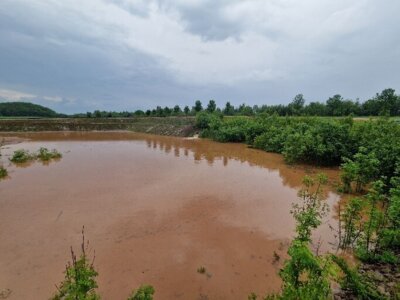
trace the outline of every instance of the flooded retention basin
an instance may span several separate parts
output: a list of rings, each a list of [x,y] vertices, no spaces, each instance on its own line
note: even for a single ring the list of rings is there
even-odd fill
[[[62,279],[65,266],[70,257],[70,245],[79,250],[83,224],[92,249],[96,252],[95,267],[99,273],[98,282],[102,299],[126,299],[132,290],[142,284],[152,284],[156,290],[155,299],[246,299],[251,292],[262,294],[279,291],[280,281],[277,273],[283,261],[274,261],[274,251],[284,257],[294,229],[294,222],[290,214],[291,203],[297,201],[297,195],[304,175],[325,172],[333,182],[338,179],[338,170],[287,166],[280,155],[247,148],[244,144],[222,144],[207,140],[166,137],[125,132],[55,132],[47,133],[0,134],[0,136],[19,137],[20,143],[3,146],[1,160],[9,172],[9,177],[0,181],[0,290],[7,288],[13,291],[8,299],[48,299]],[[63,159],[45,164],[37,162],[18,166],[9,162],[10,155],[17,149],[37,150],[41,147],[55,148],[63,153]],[[327,249],[333,235],[327,223],[334,224],[335,209],[331,209],[327,219],[315,235]],[[333,207],[341,198],[332,191],[327,191],[327,202]],[[199,274],[196,269],[205,266],[206,274]]]

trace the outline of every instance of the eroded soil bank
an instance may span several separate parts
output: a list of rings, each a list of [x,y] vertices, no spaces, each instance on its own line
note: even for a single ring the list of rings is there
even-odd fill
[[[79,248],[81,231],[83,224],[92,249],[96,250],[95,266],[99,272],[98,282],[103,299],[126,299],[131,290],[144,283],[152,284],[156,290],[155,299],[246,299],[250,292],[262,294],[279,290],[280,281],[277,275],[294,228],[294,223],[289,212],[291,203],[295,201],[304,175],[324,171],[333,181],[337,180],[338,170],[286,166],[279,155],[247,148],[241,144],[222,144],[204,140],[164,137],[124,132],[60,132],[18,134],[18,138],[30,138],[22,143],[3,146],[1,159],[9,171],[9,178],[0,181],[0,290],[8,288],[12,291],[8,299],[48,299],[63,276],[62,272],[69,257],[69,247]],[[22,148],[34,151],[42,146],[57,149],[63,153],[62,160],[44,165],[40,162],[19,166],[9,163],[8,159],[14,150]],[[333,235],[328,224],[335,225],[333,208],[315,238],[323,240],[323,247],[328,248]],[[326,198],[332,209],[340,197],[329,190]],[[197,269],[203,265],[206,269],[206,274],[198,274]],[[275,262],[274,251],[283,258]]]
[[[193,136],[194,130],[195,117],[132,117],[130,118],[44,118],[34,119],[24,118],[10,118],[0,119],[0,132],[29,132],[58,131],[95,131],[128,130],[138,132],[170,136]]]

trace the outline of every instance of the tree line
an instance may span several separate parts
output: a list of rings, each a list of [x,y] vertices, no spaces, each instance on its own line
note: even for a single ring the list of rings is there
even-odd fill
[[[362,103],[358,100],[344,99],[341,95],[337,94],[329,98],[324,102],[311,102],[307,104],[303,94],[296,95],[288,105],[281,104],[277,105],[257,105],[251,106],[244,104],[235,107],[228,101],[223,108],[217,107],[216,100],[210,100],[205,106],[200,100],[196,100],[192,107],[186,106],[182,108],[178,105],[171,107],[164,107],[158,106],[154,109],[142,110],[137,110],[133,112],[123,111],[124,112],[104,111],[97,110],[83,114],[76,114],[75,117],[93,117],[97,118],[118,117],[132,117],[136,116],[143,117],[193,116],[200,112],[204,111],[212,113],[216,112],[226,116],[252,116],[262,114],[276,114],[280,116],[346,116],[350,115],[359,116],[378,116],[383,115],[396,116],[400,116],[400,95],[396,94],[394,89],[388,88],[377,94],[373,97]]]
[[[80,113],[71,115],[61,114],[43,106],[25,102],[8,102],[0,103],[0,116],[9,117],[74,117],[83,118],[150,117],[189,116],[194,116],[201,111],[216,112],[226,116],[252,116],[262,114],[276,114],[280,116],[346,116],[350,115],[359,116],[378,116],[383,115],[396,116],[400,116],[400,95],[396,94],[394,89],[388,88],[362,103],[358,100],[345,99],[339,94],[330,97],[324,102],[311,102],[307,104],[303,94],[296,95],[290,103],[286,105],[282,104],[276,105],[257,105],[251,106],[244,104],[234,106],[228,100],[224,107],[218,107],[215,100],[209,100],[208,104],[203,104],[200,100],[196,100],[193,106],[184,106],[164,107],[158,106],[154,109],[116,112],[117,111],[106,111],[96,110],[92,112]]]

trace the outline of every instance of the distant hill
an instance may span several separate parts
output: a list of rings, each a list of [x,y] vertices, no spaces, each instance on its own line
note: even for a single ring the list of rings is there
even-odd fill
[[[0,116],[13,117],[56,117],[59,115],[55,111],[43,106],[31,103],[25,102],[2,102],[0,105]]]

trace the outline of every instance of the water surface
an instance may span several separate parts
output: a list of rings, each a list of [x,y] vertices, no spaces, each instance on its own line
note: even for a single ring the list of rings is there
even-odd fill
[[[309,167],[289,166],[284,163],[281,156],[249,148],[241,144],[221,144],[206,140],[164,137],[124,132],[58,132],[54,133],[29,133],[16,135],[28,139],[16,144],[3,146],[1,159],[9,171],[9,178],[0,182],[0,289],[8,288],[12,290],[11,299],[48,299],[55,290],[54,285],[62,280],[64,267],[69,258],[70,245],[79,250],[81,228],[85,226],[86,238],[90,240],[90,247],[96,254],[95,265],[100,274],[98,278],[99,290],[103,299],[126,299],[131,290],[144,283],[152,284],[156,289],[156,299],[246,299],[250,291],[262,294],[279,290],[280,282],[277,272],[283,263],[274,261],[274,251],[283,257],[293,233],[294,223],[289,212],[292,202],[296,201],[303,176],[323,171],[333,180],[337,180],[338,171],[334,169],[314,169]],[[17,166],[7,160],[14,150],[22,148],[35,151],[42,146],[59,149],[64,155],[60,161],[43,164],[39,162]],[[332,237],[328,224],[324,224],[317,234],[327,248]],[[334,192],[327,192],[327,202],[332,206],[340,199]],[[196,271],[201,265],[207,269],[206,275]]]

